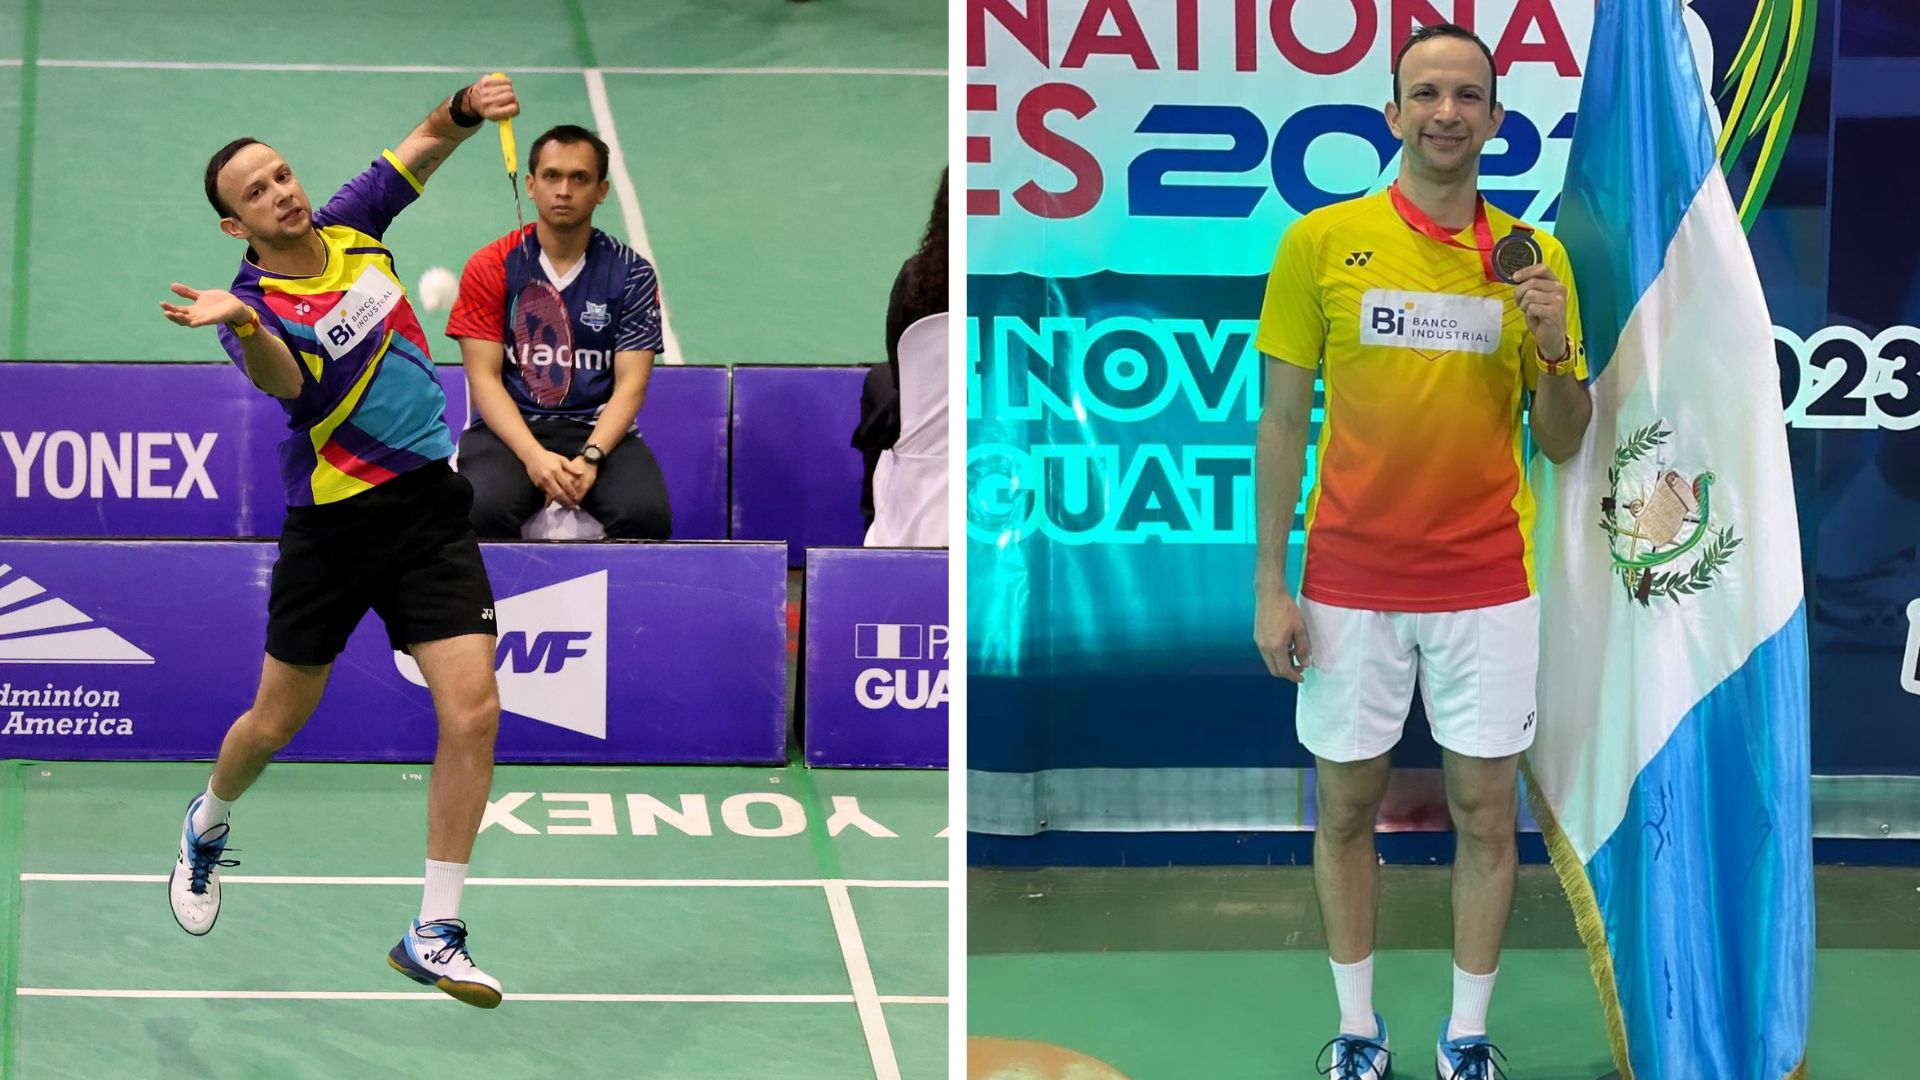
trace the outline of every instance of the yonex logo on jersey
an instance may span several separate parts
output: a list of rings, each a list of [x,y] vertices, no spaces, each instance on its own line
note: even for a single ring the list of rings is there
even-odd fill
[[[153,664],[153,657],[60,598],[44,595],[47,590],[32,579],[12,571],[10,566],[0,563],[0,664],[17,663],[96,664]],[[112,694],[117,705],[118,692]]]
[[[602,571],[497,600],[495,610],[500,631],[495,660],[501,710],[598,739],[606,738],[607,659],[606,654],[608,573]],[[413,659],[396,651],[395,666],[408,681],[424,688],[425,681]]]
[[[56,499],[99,498],[182,499],[195,495],[209,500],[219,497],[207,471],[207,461],[219,435],[215,431],[196,436],[183,432],[88,432],[63,431],[26,433],[23,443],[20,433],[0,430],[0,443],[14,469],[13,495],[24,500],[35,494],[33,481],[38,477],[46,494]]]
[[[1374,289],[1362,295],[1361,345],[1409,348],[1425,353],[1457,351],[1489,355],[1498,353],[1502,334],[1502,306],[1499,300],[1484,297]]]
[[[587,302],[580,316],[582,324],[596,331],[605,329],[611,322],[608,304]]]
[[[1903,689],[1912,694],[1920,695],[1920,598],[1916,598],[1906,607],[1906,613],[1909,620],[1909,631],[1904,656],[1901,683]]]
[[[1366,267],[1375,253],[1371,251],[1360,251],[1351,253],[1345,261],[1345,265],[1352,267]]]

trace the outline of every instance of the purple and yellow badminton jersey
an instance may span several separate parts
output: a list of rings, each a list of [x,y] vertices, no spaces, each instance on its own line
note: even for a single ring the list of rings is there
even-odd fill
[[[302,367],[302,388],[293,399],[279,399],[289,418],[289,435],[278,447],[288,506],[319,505],[341,501],[425,464],[450,457],[454,446],[445,418],[446,399],[433,371],[427,341],[381,237],[394,218],[418,196],[422,186],[389,150],[312,215],[326,250],[326,270],[312,277],[287,277],[266,271],[244,258],[230,291],[260,314],[263,329],[281,338]],[[218,333],[228,353],[245,371],[239,339],[223,325]]]

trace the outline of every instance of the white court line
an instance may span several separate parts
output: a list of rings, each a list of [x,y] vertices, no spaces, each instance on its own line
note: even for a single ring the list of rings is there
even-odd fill
[[[468,886],[647,888],[737,888],[840,887],[924,889],[949,887],[946,881],[934,879],[829,881],[824,879],[627,879],[605,878],[497,878],[482,877],[467,879]],[[361,876],[221,875],[222,884],[346,886],[420,886],[425,882],[422,876]],[[66,883],[156,883],[170,880],[165,874],[20,873],[21,882]]]
[[[687,362],[672,327],[658,262],[649,241],[636,192],[628,171],[606,94],[602,70],[595,68],[583,72],[598,135],[609,147],[609,169],[624,220],[629,244],[655,267],[664,351],[664,363],[683,364]]]
[[[221,61],[161,61],[155,60],[37,59],[36,67],[123,70],[221,70],[225,71],[475,75],[492,70],[505,70],[510,74],[553,74],[576,75],[592,70],[624,75],[695,76],[757,75],[814,75],[946,77],[945,69],[863,67],[609,67],[597,69],[563,66],[533,66],[371,65],[308,63],[273,63]],[[0,66],[20,66],[24,61],[19,58],[0,59]]]
[[[453,1001],[449,996],[435,992],[368,992],[56,988],[19,987],[16,992],[21,997],[119,999],[296,1000],[335,1001]],[[856,1001],[851,994],[818,995],[591,994],[505,994],[504,1000],[530,1002],[609,1003],[740,1003],[763,1004],[847,1004]],[[880,1003],[897,1005],[948,1004],[947,997],[898,996],[879,998]]]
[[[846,885],[843,881],[829,880],[825,884],[827,898],[853,992],[853,999],[859,1014],[877,1080],[901,1080],[901,1076],[872,972]]]

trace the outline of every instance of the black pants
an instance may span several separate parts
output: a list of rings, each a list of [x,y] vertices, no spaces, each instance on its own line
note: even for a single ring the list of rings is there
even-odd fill
[[[671,537],[672,517],[665,482],[656,458],[637,433],[631,433],[610,450],[598,468],[598,476],[580,506],[600,523],[609,538],[662,540]],[[477,424],[460,435],[458,468],[475,489],[471,521],[480,539],[519,540],[521,527],[546,504],[546,496],[532,481],[517,456],[483,424]],[[579,455],[593,429],[588,423],[561,418],[529,418],[528,427],[543,448],[569,458]]]

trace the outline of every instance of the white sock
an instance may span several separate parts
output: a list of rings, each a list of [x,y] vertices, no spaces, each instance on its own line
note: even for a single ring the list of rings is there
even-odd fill
[[[1379,1034],[1372,1003],[1373,954],[1369,954],[1365,959],[1352,964],[1342,964],[1329,959],[1341,1015],[1340,1033],[1374,1039]]]
[[[201,798],[192,815],[192,827],[195,832],[203,834],[212,827],[229,821],[232,803],[221,799],[214,795],[210,785]]]
[[[1455,964],[1453,968],[1453,1006],[1447,1037],[1449,1041],[1465,1037],[1486,1035],[1486,1021],[1490,1000],[1498,970],[1482,975],[1468,973]]]
[[[436,920],[458,918],[461,894],[468,871],[468,865],[427,859],[425,865],[425,886],[419,921],[424,923]]]

